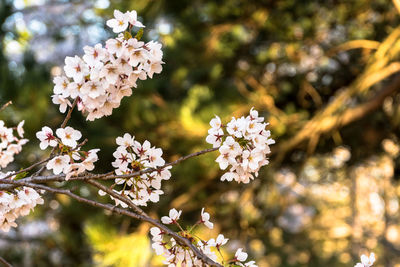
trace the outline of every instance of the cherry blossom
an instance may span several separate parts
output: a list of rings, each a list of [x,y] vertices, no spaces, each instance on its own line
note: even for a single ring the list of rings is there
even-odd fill
[[[38,192],[31,188],[27,187],[23,187],[10,192],[0,191],[0,230],[5,232],[9,231],[11,227],[17,227],[15,220],[19,217],[28,215],[35,206],[44,202]],[[0,179],[7,176],[14,174],[12,173],[0,173]],[[11,176],[10,179],[15,179],[15,176]]]
[[[242,262],[246,260],[248,256],[248,254],[247,253],[242,251],[244,249],[240,248],[236,251],[235,255],[235,259],[238,261],[241,261]]]
[[[375,257],[374,253],[371,253],[369,257],[363,254],[362,256],[361,254],[361,263],[357,263],[354,267],[369,267],[373,265],[375,261]]]
[[[78,99],[78,109],[86,115],[87,120],[94,120],[102,117],[111,115],[113,109],[119,107],[121,101],[124,97],[132,94],[132,87],[137,87],[136,83],[137,79],[145,80],[147,77],[152,78],[154,73],[160,73],[162,70],[162,58],[163,54],[160,43],[152,41],[145,43],[131,36],[131,33],[127,31],[125,35],[121,33],[116,38],[112,38],[106,41],[104,48],[102,44],[96,44],[92,47],[88,46],[83,47],[84,53],[82,58],[77,56],[71,57],[66,57],[64,69],[65,75],[56,76],[53,80],[54,86],[52,99],[53,103],[60,105],[60,112],[64,113],[69,105],[71,107],[71,100]],[[137,19],[137,15],[136,11],[132,11],[123,13],[115,9],[114,14],[114,18],[107,21],[107,25],[113,28],[114,32],[123,32],[130,26],[145,27]]]
[[[42,127],[42,130],[36,133],[36,137],[41,141],[40,144],[40,149],[44,150],[49,146],[53,147],[57,146],[57,141],[53,133],[52,129],[46,126]]]
[[[14,129],[6,127],[4,121],[0,120],[0,169],[5,168],[14,160],[14,156],[22,151],[22,146],[28,142],[28,139],[23,139],[24,131],[23,129],[24,121],[21,121],[16,128],[16,135],[14,135]]]
[[[161,219],[161,221],[165,224],[172,224],[176,223],[179,219],[182,212],[183,211],[178,211],[174,208],[169,211],[169,216],[163,216]]]
[[[134,10],[130,11],[129,11],[125,13],[126,15],[127,20],[132,26],[141,27],[145,27],[141,22],[137,21],[137,12]]]
[[[69,126],[65,128],[60,128],[56,130],[56,134],[61,140],[61,141],[63,144],[73,148],[77,146],[77,140],[79,140],[82,136],[83,135],[79,132],[81,131],[76,130]]]
[[[82,59],[77,56],[74,57],[66,57],[65,59],[65,63],[64,70],[66,74],[67,77],[71,78],[75,81],[74,82],[78,83],[83,81],[85,76],[89,74],[89,69],[87,65]]]
[[[108,20],[106,24],[111,28],[112,28],[115,33],[123,32],[128,26],[128,17],[127,15],[118,10],[114,10],[114,18],[109,20]]]
[[[270,152],[269,145],[274,144],[274,140],[270,138],[270,131],[265,129],[268,124],[264,122],[264,118],[258,116],[258,112],[252,108],[248,117],[233,118],[226,126],[222,125],[220,118],[217,116],[210,121],[211,127],[206,138],[206,142],[212,144],[214,148],[219,148],[220,154],[215,161],[219,164],[221,170],[225,170],[230,166],[229,171],[222,175],[221,180],[234,181],[248,183],[257,175],[260,168],[269,163],[267,156]]]
[[[210,219],[210,214],[204,211],[204,208],[202,208],[201,213],[201,223],[202,223],[207,227],[210,229],[213,229],[213,223],[209,221]]]
[[[46,168],[49,170],[53,170],[54,175],[55,174],[59,174],[64,171],[63,170],[67,168],[70,162],[70,157],[67,155],[63,155],[65,156],[59,156],[55,157],[49,161],[46,165]]]
[[[173,208],[169,212],[169,216],[162,216],[161,221],[165,224],[177,224],[181,230],[178,234],[186,238],[202,253],[215,262],[219,262],[222,266],[228,266],[257,267],[254,261],[243,263],[247,258],[247,254],[241,248],[237,250],[234,257],[229,260],[225,260],[217,256],[216,252],[221,255],[221,246],[227,245],[228,239],[221,234],[218,235],[216,239],[212,238],[208,240],[204,240],[196,234],[192,234],[193,229],[199,224],[197,223],[191,227],[181,227],[177,222],[181,215],[182,211],[179,211]],[[163,263],[169,266],[210,266],[196,257],[192,250],[188,250],[186,246],[183,246],[176,242],[175,239],[170,237],[158,227],[153,227],[149,230],[152,237],[152,247],[157,255],[162,255],[165,259]],[[209,221],[209,214],[204,211],[204,207],[201,211],[202,222]]]
[[[229,239],[225,238],[224,235],[220,234],[219,234],[216,239],[211,238],[208,242],[209,245],[217,248],[218,249],[222,246],[226,244],[227,243]]]
[[[170,170],[171,166],[164,167],[165,161],[162,157],[163,152],[161,148],[152,147],[149,141],[145,140],[142,144],[135,140],[135,137],[127,133],[126,133],[121,137],[117,137],[115,142],[119,145],[113,155],[116,161],[112,162],[112,167],[116,168],[115,173],[118,175],[127,175],[150,168],[155,168],[156,170],[152,172],[147,172],[135,177],[121,178],[115,179],[115,184],[123,186],[122,192],[115,189],[112,190],[129,198],[135,205],[146,206],[149,201],[158,203],[160,195],[165,194],[161,189],[162,180],[168,180],[171,176]],[[112,197],[115,201],[117,205],[121,203]]]

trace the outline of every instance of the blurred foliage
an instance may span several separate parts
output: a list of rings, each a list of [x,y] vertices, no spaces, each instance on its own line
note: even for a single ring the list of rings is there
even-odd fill
[[[176,1],[171,0],[111,1],[22,1],[0,0],[0,105],[11,99],[14,103],[0,114],[10,126],[25,118],[25,128],[30,142],[10,170],[33,162],[46,154],[39,151],[35,134],[44,124],[55,128],[62,122],[62,116],[51,102],[52,76],[61,71],[64,57],[82,53],[83,45],[101,42],[113,35],[105,26],[105,20],[111,17],[113,9],[127,10],[136,9],[145,26],[143,40],[156,39],[163,43],[165,65],[162,73],[151,80],[140,82],[132,97],[123,100],[121,107],[111,116],[94,122],[88,122],[76,111],[70,124],[80,129],[89,140],[87,147],[101,147],[100,163],[96,164],[98,172],[111,170],[112,153],[115,148],[115,138],[128,131],[141,141],[147,139],[153,144],[163,148],[167,160],[172,161],[183,155],[208,147],[204,140],[209,120],[217,113],[225,122],[232,116],[243,116],[254,106],[270,123],[270,128],[277,144],[272,147],[271,165],[264,168],[257,179],[249,185],[228,184],[218,181],[222,173],[215,162],[216,153],[189,160],[172,169],[174,177],[164,185],[165,193],[159,204],[147,208],[156,216],[163,216],[171,206],[183,210],[185,223],[195,223],[202,207],[206,207],[220,232],[231,239],[232,244],[225,253],[232,253],[236,247],[243,245],[260,266],[353,266],[362,252],[373,251],[377,254],[378,266],[400,266],[399,187],[399,158],[400,94],[399,62],[400,36],[398,5],[386,0],[326,0],[320,1],[268,0],[253,1],[237,0],[216,1],[206,0]],[[17,266],[157,266],[159,259],[153,261],[145,226],[72,201],[61,196],[47,195],[45,207],[36,210],[16,231],[0,240],[0,254]],[[67,186],[84,196],[96,197],[96,191],[75,181]]]
[[[85,229],[85,233],[88,238],[91,245],[96,252],[93,256],[96,266],[125,266],[129,267],[140,266],[144,266],[149,262],[152,252],[150,244],[150,240],[147,235],[149,228],[147,225],[142,225],[137,232],[120,236],[113,228],[104,224],[98,224],[96,221],[91,223],[88,223]]]

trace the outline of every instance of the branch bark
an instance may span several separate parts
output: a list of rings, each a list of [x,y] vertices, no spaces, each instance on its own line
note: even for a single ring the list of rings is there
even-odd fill
[[[113,175],[114,171],[102,174],[87,174],[70,178],[69,180],[107,180],[119,178],[129,178],[156,171],[161,170],[169,166],[177,165],[181,162],[190,158],[198,156],[218,150],[218,148],[211,148],[189,154],[178,159],[172,162],[167,163],[159,168],[149,168],[135,172],[130,174],[122,175]],[[65,181],[66,174],[43,176],[37,176],[33,175],[22,179],[18,181],[33,183],[43,183],[55,181],[60,181],[58,182]],[[11,189],[16,187],[11,184],[7,183],[8,186],[0,185],[0,190],[4,190]],[[0,182],[1,185],[1,179]]]
[[[138,214],[109,204],[105,204],[92,200],[82,197],[71,192],[70,190],[53,188],[48,186],[21,181],[0,180],[0,183],[11,183],[16,184],[20,186],[25,186],[33,188],[47,191],[53,193],[66,195],[80,202],[85,203],[92,206],[102,208],[118,214],[128,216],[132,218],[147,222],[161,229],[170,236],[174,238],[181,245],[189,247],[197,257],[207,264],[213,267],[223,267],[223,266],[215,262],[208,257],[204,254],[196,247],[192,244],[190,240],[186,238],[181,236],[175,232],[170,229],[166,226],[158,221],[150,217],[146,214]]]

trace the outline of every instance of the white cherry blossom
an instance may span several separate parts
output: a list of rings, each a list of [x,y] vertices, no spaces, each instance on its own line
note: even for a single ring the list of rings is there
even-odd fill
[[[358,263],[354,266],[357,267],[369,267],[373,265],[375,261],[375,254],[373,253],[371,253],[369,257],[363,254],[362,256],[361,254],[361,263]]]
[[[28,142],[28,139],[23,139],[24,131],[23,129],[24,121],[21,121],[16,128],[16,132],[14,135],[15,128],[10,128],[6,127],[4,121],[0,120],[0,169],[5,168],[14,160],[14,156],[22,151],[22,146]]]
[[[213,239],[213,238],[208,241],[208,244],[211,246],[218,248],[224,245],[228,242],[229,239],[224,237],[224,235],[220,234],[219,234],[216,239]]]
[[[62,155],[64,156],[59,156],[55,157],[49,161],[46,165],[46,168],[49,170],[53,170],[54,175],[55,174],[59,174],[64,171],[65,168],[67,168],[70,162],[70,157],[67,155]]]
[[[201,223],[202,223],[207,227],[210,229],[213,229],[213,223],[209,221],[210,219],[210,214],[204,211],[204,208],[202,208],[201,213]]]
[[[76,130],[69,126],[65,127],[67,128],[60,128],[56,130],[56,135],[60,138],[62,143],[65,145],[73,148],[77,146],[77,140],[79,140],[82,136],[83,135],[79,132],[81,131]]]
[[[125,31],[128,26],[129,21],[128,20],[129,18],[130,17],[118,10],[114,10],[114,18],[107,21],[106,23],[108,27],[112,28],[115,33],[117,33]]]
[[[64,70],[66,74],[67,77],[72,78],[75,82],[79,83],[83,81],[85,77],[85,76],[89,74],[89,69],[87,65],[82,59],[77,56],[73,57],[66,57],[65,59],[65,63]]]
[[[242,251],[244,249],[240,248],[236,251],[235,255],[235,259],[238,261],[242,262],[246,260],[248,256],[248,254],[247,253]]]
[[[162,52],[160,43],[152,41],[145,43],[133,37],[121,33],[115,38],[111,38],[105,42],[105,47],[101,44],[96,44],[92,47],[88,46],[83,47],[84,53],[82,58],[75,56],[66,58],[64,67],[65,75],[58,76],[53,78],[54,86],[52,99],[53,103],[60,105],[60,112],[64,113],[71,104],[74,99],[78,99],[78,110],[82,111],[85,115],[87,120],[94,120],[102,117],[111,115],[113,109],[118,107],[123,98],[132,94],[132,87],[137,87],[137,79],[143,80],[153,77],[154,73],[160,73],[162,70]],[[132,11],[124,13],[117,10],[114,13],[115,17],[107,22],[107,25],[111,26],[115,32],[120,32],[126,30],[129,26],[144,27],[137,19],[136,11]]]
[[[52,129],[46,126],[45,126],[41,128],[43,129],[42,130],[36,133],[36,137],[41,141],[40,144],[40,148],[43,150],[47,148],[49,146],[53,147],[57,146],[57,141],[53,133]]]
[[[214,148],[219,147],[220,154],[215,161],[219,164],[221,170],[229,170],[221,178],[222,181],[235,181],[244,183],[248,183],[257,176],[260,168],[269,163],[267,156],[270,152],[269,145],[274,144],[274,140],[270,138],[270,132],[264,128],[269,124],[264,122],[264,117],[258,117],[258,112],[252,108],[248,117],[232,118],[226,127],[226,133],[223,129],[220,118],[217,116],[210,121],[211,127],[208,132],[209,134],[206,138],[206,142],[212,144]]]
[[[142,23],[137,20],[137,12],[134,10],[130,11],[129,11],[125,13],[126,18],[129,23],[133,26],[140,27],[145,27]]]
[[[178,211],[174,208],[169,211],[169,216],[163,216],[161,219],[162,223],[167,224],[172,224],[176,223],[179,219],[182,212],[183,211]]]

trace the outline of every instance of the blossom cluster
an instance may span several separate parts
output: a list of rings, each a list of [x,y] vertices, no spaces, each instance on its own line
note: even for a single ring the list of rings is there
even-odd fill
[[[27,187],[23,187],[20,189],[16,189],[12,192],[0,191],[0,230],[7,232],[9,231],[11,227],[17,227],[15,220],[19,217],[28,215],[33,208],[38,204],[43,204],[44,202],[38,192],[31,188]],[[0,173],[0,179],[6,176],[9,176],[10,173]],[[10,177],[11,179],[16,177]]]
[[[46,126],[43,126],[41,131],[37,132],[36,136],[40,141],[40,148],[43,150],[50,146],[51,147],[58,147],[60,152],[58,156],[54,157],[46,164],[46,168],[53,171],[54,174],[58,174],[62,173],[66,174],[66,180],[73,176],[76,176],[86,171],[90,171],[94,169],[94,164],[98,159],[97,153],[100,149],[92,149],[88,151],[81,151],[78,142],[82,135],[79,131],[72,128],[73,127],[60,128],[56,130],[56,137],[53,133],[52,129]]]
[[[14,135],[14,129],[6,127],[4,121],[0,120],[0,169],[5,167],[14,160],[14,155],[20,153],[22,149],[22,145],[27,144],[28,140],[23,138],[24,134],[23,126],[25,121],[21,121],[16,128],[18,136]]]
[[[133,26],[140,27],[144,27],[137,19],[136,11],[131,11],[124,14],[115,9],[114,14],[115,18],[107,21],[107,25],[113,28],[113,32],[125,32],[119,34],[117,38],[112,38],[106,41],[105,47],[101,44],[96,44],[94,47],[88,46],[83,47],[84,53],[82,58],[77,56],[65,58],[65,64],[64,69],[65,75],[57,76],[53,79],[54,85],[52,100],[54,104],[59,104],[59,112],[65,113],[67,106],[71,106],[71,100],[77,99],[78,109],[87,114],[87,120],[91,121],[98,118],[111,115],[113,109],[119,107],[122,98],[132,94],[132,87],[136,88],[138,79],[145,80],[149,77],[152,78],[154,73],[160,73],[162,70],[162,58],[163,54],[160,43],[152,41],[146,43],[140,41],[140,37],[132,37],[130,31]]]
[[[365,255],[362,255],[361,258],[361,263],[357,263],[354,267],[370,267],[374,264],[375,260],[375,256],[374,253],[371,253],[369,257]]]
[[[197,258],[193,251],[184,246],[180,245],[173,237],[169,237],[164,231],[157,227],[153,227],[149,230],[153,241],[152,247],[157,255],[163,255],[165,259],[164,263],[170,267],[181,266],[208,266],[204,262]],[[205,212],[203,207],[201,214],[201,218],[196,224],[187,231],[183,231],[178,221],[182,212],[172,208],[169,212],[169,216],[162,216],[161,221],[165,224],[176,224],[181,230],[180,234],[184,237],[189,239],[196,248],[216,263],[219,260],[216,253],[222,256],[221,247],[227,244],[228,240],[221,234],[218,235],[216,239],[212,238],[207,241],[200,239],[197,235],[193,235],[192,232],[196,226],[202,224],[211,229],[213,228],[213,224],[209,221],[210,217],[209,213]],[[220,259],[225,266],[257,267],[254,261],[245,262],[248,256],[241,248],[239,248],[232,259],[228,260]]]
[[[120,191],[113,189],[117,193],[127,196],[135,205],[146,206],[148,201],[155,202],[159,202],[159,196],[164,193],[161,189],[161,184],[162,180],[168,180],[171,176],[170,170],[171,166],[163,167],[165,161],[162,157],[163,152],[161,148],[152,147],[150,142],[146,140],[143,144],[136,141],[134,137],[127,133],[122,137],[115,138],[118,146],[116,150],[113,154],[115,160],[111,165],[116,168],[115,173],[118,175],[127,175],[150,168],[156,169],[155,171],[132,177],[115,179],[115,183],[124,187]],[[121,206],[126,207],[125,203],[119,201],[118,199],[114,199],[117,204],[121,204]],[[99,194],[104,194],[100,190]]]
[[[253,173],[257,178],[259,169],[263,166],[268,164],[269,162],[266,156],[270,153],[270,145],[276,143],[271,137],[270,131],[265,129],[268,124],[264,122],[264,118],[258,116],[258,112],[252,108],[249,115],[246,117],[243,116],[237,119],[233,117],[227,125],[223,125],[220,118],[217,116],[210,121],[211,128],[208,131],[208,135],[205,142],[212,144],[214,148],[219,147],[220,155],[216,160],[223,171],[230,166],[229,172],[226,172],[221,178],[222,181],[226,180],[247,183],[254,178]]]

